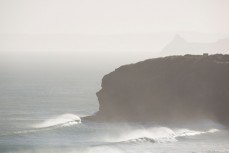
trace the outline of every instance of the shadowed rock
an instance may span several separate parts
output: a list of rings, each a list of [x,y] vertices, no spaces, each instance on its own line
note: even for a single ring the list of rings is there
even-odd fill
[[[87,119],[102,121],[114,121],[155,122],[161,124],[180,124],[205,119],[213,120],[225,125],[229,125],[229,55],[218,55],[196,55],[174,56],[151,59],[134,64],[122,66],[114,71],[104,76],[102,80],[102,89],[97,94],[100,106],[99,111],[93,116],[84,118]]]

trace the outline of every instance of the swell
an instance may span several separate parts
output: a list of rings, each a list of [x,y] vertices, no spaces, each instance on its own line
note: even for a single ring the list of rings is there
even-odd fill
[[[63,127],[67,127],[75,125],[81,123],[81,118],[79,116],[72,114],[64,114],[46,120],[40,123],[33,125],[31,125],[31,129],[18,131],[6,133],[0,134],[0,136],[18,135],[31,133],[35,133],[37,132],[51,130]]]
[[[146,143],[167,143],[174,142],[178,141],[177,138],[182,137],[188,137],[195,136],[199,135],[213,133],[221,131],[218,129],[212,129],[204,131],[200,131],[187,129],[172,129],[165,127],[156,127],[152,128],[146,129],[135,130],[128,132],[126,132],[118,138],[116,136],[116,140],[113,139],[112,141],[116,141],[109,144],[127,144]]]
[[[49,119],[48,119],[41,123],[33,125],[34,128],[44,128],[65,126],[70,126],[76,124],[81,123],[81,120],[79,116],[72,114],[65,114]]]

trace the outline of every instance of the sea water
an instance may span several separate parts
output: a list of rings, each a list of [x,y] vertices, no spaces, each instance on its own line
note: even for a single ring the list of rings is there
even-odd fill
[[[177,153],[212,153],[218,152],[223,153],[229,152],[229,132],[221,125],[208,121],[195,124],[204,124],[200,126],[195,126],[167,127],[150,123],[111,123],[83,121],[80,117],[91,115],[100,109],[98,103],[95,93],[100,89],[101,80],[101,76],[88,75],[86,76],[79,76],[57,77],[50,78],[7,76],[1,79],[0,90],[0,152],[3,153],[92,153],[162,153],[170,152]]]

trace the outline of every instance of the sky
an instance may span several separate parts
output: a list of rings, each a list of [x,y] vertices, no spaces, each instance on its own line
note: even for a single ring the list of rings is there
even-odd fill
[[[185,31],[205,32],[212,33],[229,33],[229,0],[111,0],[33,0],[0,0],[0,33],[39,34],[51,34],[55,33],[74,34],[101,35],[112,34],[135,33],[164,32]]]
[[[161,51],[172,40],[176,34],[182,34],[188,41],[201,42],[216,41],[224,38],[229,35],[229,0],[111,0],[10,0],[0,0],[0,66],[1,72],[6,71],[20,71],[25,70],[29,73],[36,71],[45,69],[51,72],[55,70],[59,71],[63,70],[74,71],[90,69],[97,70],[105,66],[107,73],[118,67],[124,64],[133,63],[146,59],[154,57],[154,54]]]

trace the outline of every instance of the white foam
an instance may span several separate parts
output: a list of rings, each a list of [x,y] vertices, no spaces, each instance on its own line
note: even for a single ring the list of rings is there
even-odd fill
[[[175,142],[178,140],[175,138],[179,137],[183,137],[192,136],[210,133],[218,132],[220,130],[216,129],[211,129],[207,131],[201,131],[186,129],[175,129],[173,130],[169,128],[165,127],[154,127],[152,128],[145,128],[134,130],[132,130],[126,131],[117,137],[117,136],[110,139],[109,140],[117,142],[155,142],[159,143],[170,142]]]
[[[80,123],[81,123],[81,121],[80,117],[76,116],[78,115],[70,114],[64,114],[50,119],[48,119],[41,123],[35,125],[32,127],[39,128],[46,128],[56,126],[69,126],[74,125]]]
[[[221,130],[217,129],[211,129],[207,132],[209,133],[213,133],[218,132]]]
[[[176,137],[189,136],[191,136],[198,135],[206,133],[202,131],[198,131],[186,129],[176,129],[178,130],[174,130],[176,134]]]
[[[166,127],[152,127],[154,128],[150,128],[144,129],[146,128],[130,130],[126,131],[120,135],[112,138],[110,136],[109,139],[110,141],[121,142],[142,142],[140,141],[157,142],[161,143],[166,142],[171,142],[176,141],[175,137],[175,133],[170,129]]]
[[[174,130],[176,134],[176,137],[189,136],[193,136],[197,135],[210,133],[214,133],[219,131],[219,129],[212,129],[205,131],[200,131],[185,129],[176,129],[178,130]]]

